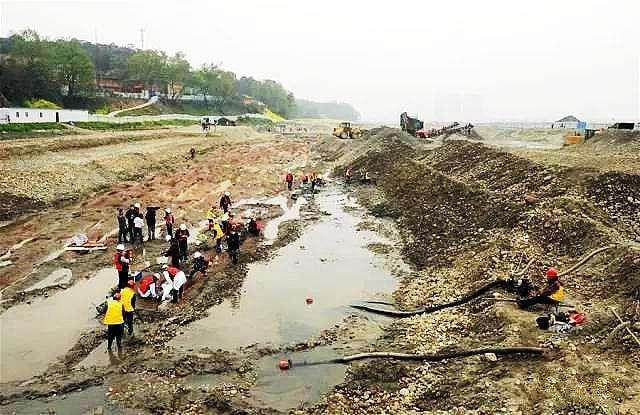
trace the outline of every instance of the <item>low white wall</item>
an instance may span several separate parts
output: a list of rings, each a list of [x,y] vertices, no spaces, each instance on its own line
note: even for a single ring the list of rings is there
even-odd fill
[[[10,107],[8,108],[0,108],[0,123],[29,123],[60,122],[70,122],[87,121],[89,116],[88,111],[84,110],[52,109],[42,109],[26,108]]]

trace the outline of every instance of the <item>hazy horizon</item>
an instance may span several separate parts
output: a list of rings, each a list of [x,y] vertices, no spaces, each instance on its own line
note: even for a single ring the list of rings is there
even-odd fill
[[[169,55],[182,50],[194,66],[214,62],[241,75],[278,80],[298,98],[351,103],[362,115],[362,121],[397,122],[400,112],[406,111],[428,121],[552,121],[571,114],[588,121],[640,120],[640,3],[631,0],[608,3],[600,1],[547,1],[507,3],[497,1],[475,2],[451,1],[432,5],[425,2],[367,2],[365,6],[332,0],[319,3],[284,1],[265,2],[242,0],[232,2],[166,1],[128,3],[117,1],[1,1],[0,6],[0,37],[30,28],[49,38],[73,38],[107,44],[141,46],[141,29],[144,28],[144,49],[165,50]]]

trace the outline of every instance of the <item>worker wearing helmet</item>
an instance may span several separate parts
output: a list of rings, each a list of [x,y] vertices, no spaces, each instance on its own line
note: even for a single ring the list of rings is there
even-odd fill
[[[121,297],[120,293],[116,292],[113,297],[107,300],[107,309],[103,320],[103,324],[107,325],[108,343],[108,351],[111,352],[113,341],[115,338],[119,354],[121,351],[121,341],[123,333],[124,315],[124,306],[120,301]]]
[[[143,298],[149,298],[157,299],[157,291],[156,293],[157,284],[160,278],[160,274],[157,273],[152,275],[147,275],[141,278],[138,284],[138,294]]]
[[[559,274],[556,268],[552,267],[546,271],[545,275],[547,279],[546,287],[535,296],[528,298],[518,300],[518,304],[520,308],[527,308],[535,304],[543,304],[556,305],[563,301],[565,297],[565,291],[563,286],[559,279]]]
[[[166,281],[172,281],[172,288],[171,292],[173,297],[172,303],[177,303],[182,296],[184,289],[184,285],[187,281],[186,275],[183,271],[176,267],[172,266],[167,266],[163,272],[163,275]]]
[[[187,228],[186,224],[182,223],[176,233],[175,237],[178,241],[180,259],[186,261],[188,256],[187,252],[188,244],[188,239],[190,234]]]
[[[178,268],[180,265],[180,250],[177,238],[171,238],[171,235],[166,235],[165,239],[169,243],[169,247],[162,255],[170,258],[170,263]]]
[[[124,310],[123,316],[125,325],[128,327],[128,334],[131,335],[133,334],[133,321],[135,306],[135,284],[134,280],[128,280],[127,287],[123,288],[120,293],[121,297],[121,303],[123,304]]]
[[[191,271],[188,276],[188,279],[192,279],[197,272],[204,274],[206,273],[209,264],[207,259],[199,252],[195,252],[193,255],[193,267]]]
[[[220,200],[220,206],[224,213],[227,213],[232,204],[229,191],[226,191]]]
[[[116,247],[116,251],[113,256],[113,262],[116,269],[118,273],[118,287],[121,289],[127,286],[127,282],[129,278],[129,265],[131,261],[130,253],[127,251],[125,251],[125,246],[122,244],[118,244]]]

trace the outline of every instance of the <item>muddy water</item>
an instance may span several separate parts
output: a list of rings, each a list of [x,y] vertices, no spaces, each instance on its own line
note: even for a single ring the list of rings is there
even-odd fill
[[[300,207],[308,202],[302,197],[301,197],[294,201],[287,195],[278,195],[278,196],[266,198],[244,199],[238,202],[238,207],[242,208],[246,205],[254,205],[258,204],[275,205],[279,206],[283,209],[284,213],[278,217],[268,222],[263,229],[264,243],[266,245],[272,245],[276,238],[280,224],[286,221],[300,218]]]
[[[256,343],[278,345],[300,342],[340,321],[351,310],[348,305],[361,299],[374,298],[377,294],[392,292],[395,286],[395,280],[383,265],[382,258],[374,256],[365,246],[370,243],[382,241],[375,233],[355,230],[360,218],[352,212],[347,213],[342,208],[347,199],[335,191],[326,191],[316,195],[315,200],[321,210],[330,213],[318,223],[313,225],[295,242],[279,250],[275,258],[265,263],[256,263],[251,265],[239,299],[210,308],[208,317],[193,323],[180,335],[172,340],[172,345],[187,349],[203,347],[218,348],[230,350]],[[312,304],[307,304],[306,299],[312,300]]]
[[[3,407],[1,413],[6,414],[24,415],[43,414],[83,415],[88,413],[113,414],[118,414],[122,412],[105,405],[105,387],[92,387],[81,391],[72,393],[54,398],[50,400],[28,400],[7,405]],[[94,412],[89,412],[93,410],[97,410]]]
[[[338,364],[307,365],[304,363],[324,361],[339,357],[338,353],[329,347],[319,347],[307,352],[292,353],[286,357],[294,362],[294,368],[284,371],[277,368],[279,358],[275,356],[268,356],[257,362],[256,367],[257,381],[251,392],[253,398],[260,405],[280,410],[284,412],[291,408],[298,407],[301,403],[318,401],[326,391],[334,387],[343,381],[346,373],[347,366]]]
[[[12,307],[0,315],[0,360],[2,364],[0,370],[0,382],[27,379],[44,371],[56,358],[65,354],[77,341],[84,329],[100,326],[94,318],[96,313],[91,302],[98,302],[103,300],[107,291],[117,283],[117,274],[114,269],[108,268],[96,273],[92,278],[80,281],[68,289],[57,293],[47,298],[38,299],[30,304],[25,303]]]

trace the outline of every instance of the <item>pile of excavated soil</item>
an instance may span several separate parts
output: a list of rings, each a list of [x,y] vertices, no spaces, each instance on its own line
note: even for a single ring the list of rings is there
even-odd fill
[[[409,365],[398,362],[382,365],[377,362],[355,365],[346,381],[316,408],[316,413],[407,413],[419,410],[447,413],[572,413],[603,414],[618,410],[632,414],[638,407],[640,371],[632,362],[640,357],[640,353],[629,336],[622,334],[611,343],[606,337],[617,323],[606,306],[616,306],[625,319],[640,327],[637,272],[640,260],[636,234],[630,224],[637,219],[636,198],[638,173],[621,173],[586,169],[543,161],[565,150],[547,150],[532,158],[456,139],[432,150],[412,143],[397,132],[382,130],[368,137],[369,149],[358,146],[343,147],[335,173],[341,176],[346,165],[353,166],[355,175],[368,170],[374,180],[372,185],[352,184],[355,193],[373,214],[396,220],[402,230],[400,249],[416,270],[405,275],[393,298],[398,307],[408,309],[451,301],[497,277],[506,278],[532,260],[525,272],[537,286],[544,284],[543,271],[553,265],[564,271],[593,249],[618,241],[623,245],[597,257],[563,278],[569,301],[588,314],[589,323],[569,337],[537,329],[534,319],[542,312],[518,310],[513,303],[483,300],[437,313],[396,320],[376,349],[381,351],[424,352],[485,346],[543,346],[555,351],[544,360],[527,357],[481,357],[458,361]],[[605,368],[621,368],[616,374]],[[500,293],[509,299],[514,294]]]

